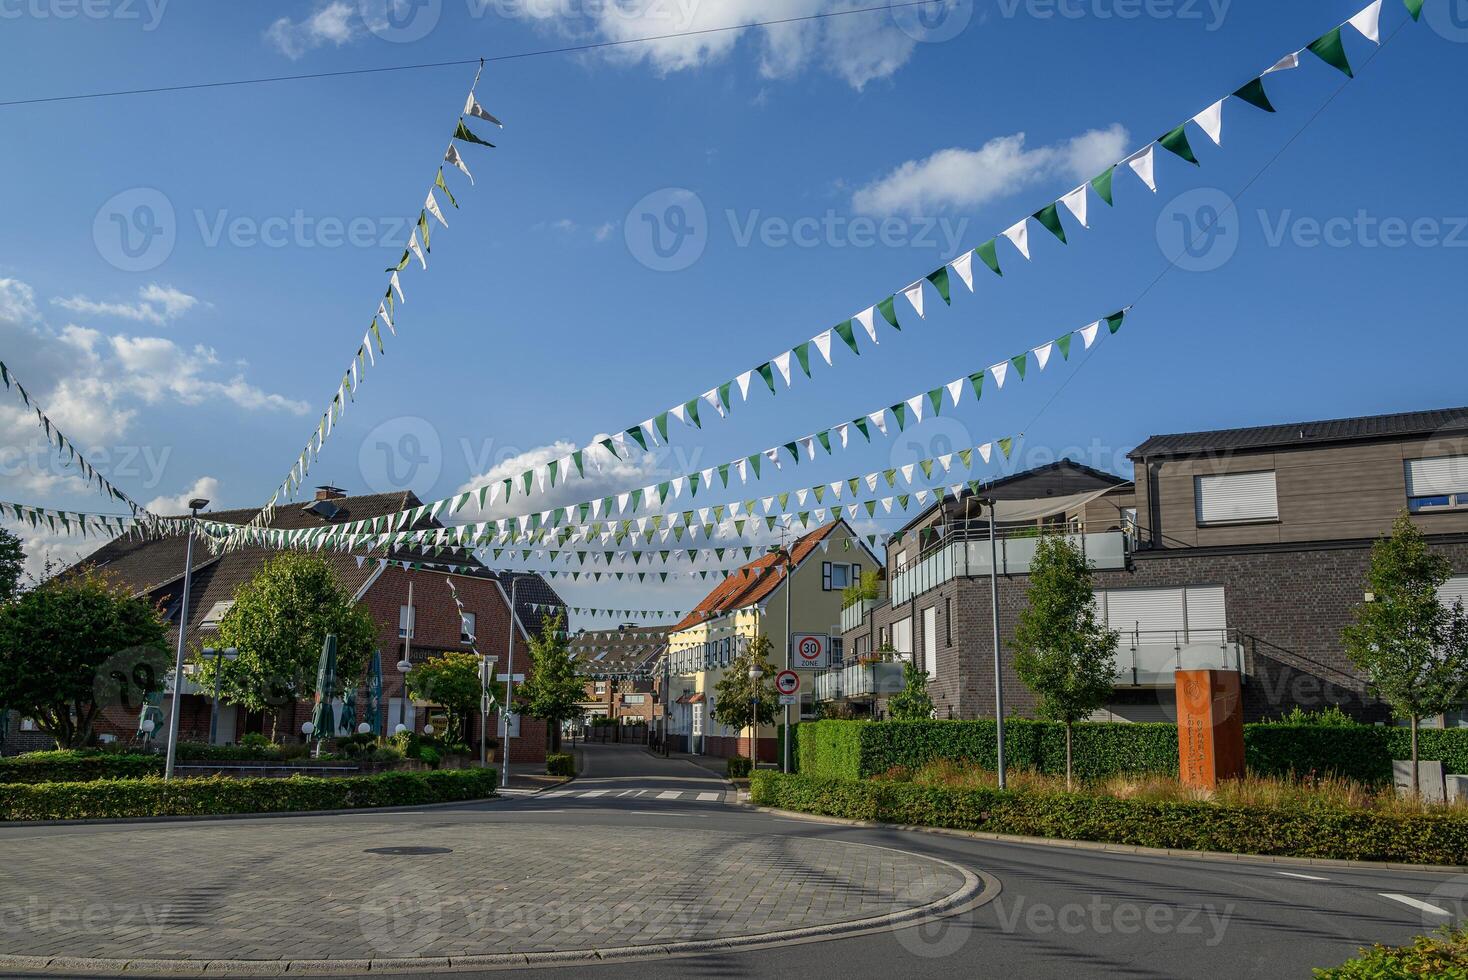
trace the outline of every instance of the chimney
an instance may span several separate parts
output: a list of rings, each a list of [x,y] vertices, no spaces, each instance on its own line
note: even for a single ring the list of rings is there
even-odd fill
[[[345,491],[340,488],[328,485],[317,486],[314,499],[317,501],[326,501],[342,499],[346,496]]]

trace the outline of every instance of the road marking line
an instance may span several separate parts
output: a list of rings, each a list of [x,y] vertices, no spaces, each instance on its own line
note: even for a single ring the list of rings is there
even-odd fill
[[[592,790],[590,791],[584,791],[579,794],[579,797],[583,799],[590,799],[606,795],[610,791],[606,790]]]
[[[717,792],[700,792],[697,797],[698,801],[707,802],[717,801],[722,798],[722,794]]]
[[[681,791],[664,791],[658,794],[658,799],[669,800],[673,800],[680,799],[682,795]]]
[[[563,797],[573,795],[573,791],[565,790],[558,790],[545,793],[543,798],[550,798]]]
[[[1276,873],[1281,875],[1299,879],[1315,881],[1326,881],[1331,880],[1325,877],[1299,873],[1281,871]]]
[[[1394,893],[1378,893],[1383,897],[1399,902],[1421,911],[1444,916],[1451,916],[1450,912],[1440,907],[1405,895]]]

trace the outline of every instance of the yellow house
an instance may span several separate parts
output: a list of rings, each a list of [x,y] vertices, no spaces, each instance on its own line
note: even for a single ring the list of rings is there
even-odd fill
[[[727,667],[757,634],[769,637],[772,662],[778,672],[799,656],[790,649],[791,634],[811,634],[824,639],[830,664],[841,663],[841,591],[880,564],[843,519],[823,526],[797,539],[789,549],[777,548],[728,575],[669,633],[671,744],[691,752],[720,757],[751,754],[749,728],[738,732],[713,720],[719,682]],[[792,723],[811,711],[814,669],[800,669],[800,704],[790,708]],[[761,726],[757,736],[758,759],[767,762],[778,762],[777,727]]]

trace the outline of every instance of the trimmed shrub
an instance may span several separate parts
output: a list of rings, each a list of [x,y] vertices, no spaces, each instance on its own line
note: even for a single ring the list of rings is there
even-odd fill
[[[960,790],[902,782],[833,780],[763,771],[753,774],[750,799],[759,805],[846,818],[1059,839],[1105,842],[1147,847],[1299,857],[1455,865],[1468,864],[1468,818],[1432,814],[1393,814],[1314,807],[1296,809],[1228,806],[1204,802],[1158,802],[1073,793],[1022,793],[993,790]]]
[[[0,783],[42,783],[75,782],[105,779],[137,778],[162,774],[165,767],[164,756],[144,753],[122,753],[91,750],[58,750],[35,752],[0,760]]]
[[[575,760],[573,755],[568,753],[549,753],[546,759],[546,771],[548,775],[555,776],[574,777],[576,773]]]
[[[748,757],[736,755],[728,758],[726,764],[726,772],[729,779],[745,778],[749,777],[753,768],[752,760]]]
[[[310,754],[311,748],[304,744],[275,744],[256,736],[246,736],[250,741],[235,745],[217,745],[195,742],[179,742],[176,748],[176,761],[228,762],[233,761],[264,761],[285,762],[306,757]]]
[[[1361,955],[1335,968],[1314,970],[1316,980],[1388,980],[1432,977],[1441,980],[1468,980],[1468,926],[1443,926],[1435,936],[1417,936],[1411,945],[1402,947],[1388,947],[1378,944],[1360,951]]]
[[[494,795],[498,777],[494,769],[473,769],[334,778],[296,776],[286,779],[213,777],[177,779],[166,782],[158,777],[0,786],[0,821],[137,817],[167,815],[195,816],[345,809],[414,805],[486,798]]]

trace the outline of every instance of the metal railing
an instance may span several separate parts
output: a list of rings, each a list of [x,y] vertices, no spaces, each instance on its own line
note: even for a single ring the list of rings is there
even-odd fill
[[[841,668],[820,672],[815,675],[813,687],[814,697],[816,701],[830,701],[848,698],[890,696],[903,690],[905,683],[902,661],[893,662],[853,663]]]
[[[1121,630],[1116,658],[1116,683],[1120,686],[1150,687],[1173,685],[1176,671],[1199,669],[1226,670],[1244,674],[1243,641],[1238,629],[1209,629],[1147,630]]]

